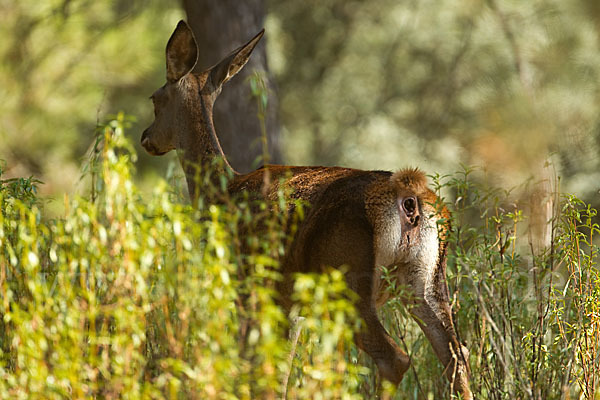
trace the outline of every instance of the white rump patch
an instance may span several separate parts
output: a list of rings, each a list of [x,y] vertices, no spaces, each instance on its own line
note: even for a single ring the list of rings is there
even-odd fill
[[[398,262],[400,251],[402,233],[399,212],[396,206],[391,209],[387,210],[385,219],[387,223],[380,225],[375,233],[375,241],[374,245],[375,253],[375,266],[390,266]]]
[[[398,208],[393,206],[393,209],[386,211],[386,219],[388,223],[380,225],[375,233],[375,241],[374,245],[375,253],[375,265],[388,267],[395,264],[406,263],[413,265],[426,274],[434,269],[437,264],[439,256],[439,244],[438,231],[435,218],[435,213],[427,213],[427,210],[422,210],[423,214],[420,220],[419,237],[415,242],[404,248],[401,248],[402,240],[402,227]]]

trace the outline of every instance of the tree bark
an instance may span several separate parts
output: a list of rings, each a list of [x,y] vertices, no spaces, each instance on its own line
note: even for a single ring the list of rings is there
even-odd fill
[[[267,110],[265,118],[268,146],[269,162],[281,163],[281,156],[279,142],[279,125],[277,117],[278,104],[274,88],[274,82],[269,73],[266,56],[266,34],[254,51],[247,65],[236,77],[226,83],[214,109],[214,124],[223,149],[231,164],[238,172],[247,172],[258,166],[254,164],[255,160],[263,154],[260,120],[258,115],[259,109],[257,99],[252,97],[250,86],[248,79],[256,71],[261,73],[269,91]],[[203,70],[215,64],[232,51],[249,40],[264,27],[265,7],[263,0],[183,0],[183,6],[199,47],[199,55],[197,70]]]

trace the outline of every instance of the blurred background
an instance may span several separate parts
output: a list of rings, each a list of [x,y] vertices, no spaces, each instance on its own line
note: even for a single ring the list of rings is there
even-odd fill
[[[474,166],[489,184],[507,188],[529,181],[547,191],[571,192],[598,208],[600,203],[600,5],[597,0],[469,0],[458,2],[451,0],[308,0],[284,1],[188,0],[177,2],[154,0],[0,0],[0,156],[4,178],[33,175],[43,181],[41,193],[62,202],[62,193],[82,192],[80,177],[87,151],[94,141],[96,126],[121,110],[138,120],[128,132],[139,151],[138,179],[142,188],[151,188],[176,160],[175,153],[161,158],[148,157],[139,145],[139,136],[154,118],[149,95],[165,82],[165,45],[179,18],[188,19],[198,39],[200,50],[199,68],[210,66],[266,26],[267,33],[244,76],[231,81],[219,101],[215,122],[226,152],[237,169],[246,172],[259,165],[261,150],[256,101],[250,94],[248,77],[258,70],[269,87],[267,126],[272,161],[290,164],[340,165],[359,168],[392,170],[415,165],[430,173],[449,174],[461,169],[461,165]]]

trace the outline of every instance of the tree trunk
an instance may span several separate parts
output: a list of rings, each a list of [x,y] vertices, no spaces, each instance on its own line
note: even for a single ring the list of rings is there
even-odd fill
[[[256,47],[246,67],[234,78],[226,84],[214,108],[214,124],[223,149],[233,167],[240,172],[247,172],[251,170],[256,159],[263,154],[260,121],[258,115],[258,101],[252,97],[248,79],[256,70],[261,73],[269,90],[268,103],[265,120],[267,133],[269,162],[280,163],[281,159],[279,143],[279,127],[277,116],[278,104],[274,89],[274,81],[271,77],[267,66],[265,41],[267,34]],[[232,51],[249,40],[263,28],[265,13],[264,0],[182,0],[187,16],[188,22],[194,32],[199,48],[198,70],[203,70],[218,62]]]

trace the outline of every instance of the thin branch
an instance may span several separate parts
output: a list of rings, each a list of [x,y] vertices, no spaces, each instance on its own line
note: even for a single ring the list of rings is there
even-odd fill
[[[509,22],[506,16],[499,7],[496,0],[488,0],[488,4],[497,17],[500,23],[500,26],[510,46],[513,56],[515,69],[517,72],[521,83],[527,94],[530,98],[534,98],[534,92],[527,64],[522,55],[521,50],[514,33],[510,26]]]

